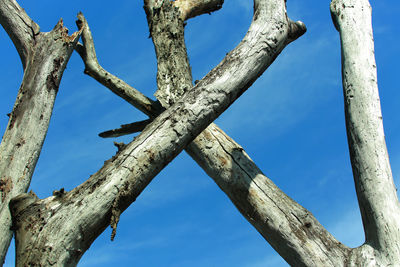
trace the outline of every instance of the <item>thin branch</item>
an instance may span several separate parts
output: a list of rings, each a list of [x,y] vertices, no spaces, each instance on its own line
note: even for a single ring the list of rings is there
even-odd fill
[[[106,131],[99,134],[99,136],[104,138],[117,137],[125,135],[143,131],[144,128],[153,120],[149,119],[145,120],[123,125],[122,124],[120,128]]]
[[[77,27],[82,30],[82,38],[84,45],[77,45],[76,50],[84,61],[85,67],[85,73],[92,77],[116,94],[138,109],[152,118],[161,113],[163,109],[159,103],[148,98],[140,92],[126,83],[122,80],[103,69],[98,62],[94,46],[92,35],[88,24],[82,13],[78,13]]]
[[[0,23],[4,28],[7,33],[13,42],[20,56],[23,67],[25,69],[27,59],[33,45],[35,41],[35,37],[39,34],[40,30],[39,26],[33,21],[19,5],[15,0],[0,0]]]

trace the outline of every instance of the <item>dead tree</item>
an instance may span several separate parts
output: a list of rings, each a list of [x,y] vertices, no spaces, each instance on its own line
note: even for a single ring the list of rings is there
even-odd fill
[[[184,23],[192,17],[217,10],[222,6],[223,0],[178,0],[171,2],[167,0],[144,0],[150,33],[156,50],[158,67],[156,101],[150,99],[101,67],[97,60],[92,36],[87,22],[82,14],[78,14],[78,31],[69,37],[61,22],[49,33],[43,33],[14,0],[0,0],[0,22],[14,42],[24,67],[24,78],[0,148],[1,200],[1,260],[3,260],[14,230],[16,241],[16,266],[75,265],[90,245],[109,224],[113,228],[112,239],[115,235],[120,215],[139,195],[157,174],[184,149],[207,173],[227,195],[242,214],[289,264],[297,266],[400,265],[399,205],[390,168],[384,137],[377,85],[371,22],[371,11],[368,0],[332,1],[331,7],[334,23],[341,36],[343,63],[343,83],[346,112],[346,121],[353,172],[366,236],[366,243],[359,248],[351,249],[338,242],[315,218],[311,213],[290,198],[263,174],[242,148],[212,122],[260,76],[286,46],[305,32],[305,26],[300,22],[293,22],[286,15],[286,0],[254,0],[254,19],[243,41],[225,57],[223,61],[193,87],[184,38]],[[73,49],[79,52],[85,64],[85,72],[131,104],[149,116],[148,120],[137,122],[103,133],[104,138],[142,131],[129,145],[119,147],[118,153],[84,183],[69,192],[57,191],[50,197],[40,200],[32,193],[26,192],[45,137],[55,97],[61,77]],[[81,34],[83,44],[76,43]]]

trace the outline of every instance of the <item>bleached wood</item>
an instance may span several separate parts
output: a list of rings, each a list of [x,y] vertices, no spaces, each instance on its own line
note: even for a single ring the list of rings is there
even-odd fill
[[[145,96],[137,90],[104,69],[102,67],[98,62],[94,46],[93,39],[90,29],[82,13],[78,13],[77,27],[83,31],[82,38],[85,45],[83,46],[79,44],[75,48],[83,60],[85,67],[85,73],[92,77],[115,93],[140,110],[151,117],[157,115],[163,111],[162,107],[159,104]]]
[[[245,38],[223,61],[178,102],[158,117],[131,143],[106,164],[86,182],[71,192],[37,201],[30,196],[22,196],[23,200],[13,204],[16,232],[17,248],[17,257],[22,260],[17,264],[21,266],[28,263],[41,264],[48,263],[65,266],[74,265],[92,242],[110,222],[115,229],[120,213],[131,204],[157,173],[167,164],[197,135],[232,103],[272,62],[280,52],[289,42],[288,38],[294,36],[286,16],[284,1],[256,1],[257,7],[255,17]],[[23,209],[18,209],[19,205],[31,200],[34,202]],[[299,22],[297,36],[305,31]],[[26,227],[29,223],[32,227]]]
[[[286,195],[270,180],[262,173],[244,151],[242,147],[236,143],[220,129],[215,124],[211,124],[190,144],[186,147],[186,151],[214,180],[227,195],[243,215],[263,236],[289,264],[300,266],[338,266],[343,264],[343,257],[347,252],[347,248],[334,239],[319,223],[311,213],[296,203]],[[147,12],[151,34],[156,51],[158,67],[157,79],[158,87],[158,95],[173,103],[185,93],[186,88],[192,88],[191,72],[184,43],[184,26],[183,21],[179,19],[179,12],[164,2],[152,18],[151,12]],[[210,1],[194,1],[200,6]],[[173,90],[169,89],[171,85],[180,85]],[[156,8],[147,5],[147,9]],[[178,10],[182,13],[181,6]],[[175,65],[174,62],[181,62]]]
[[[331,10],[334,23],[340,34],[342,51],[342,71],[346,126],[351,160],[358,199],[366,237],[366,244],[353,252],[350,262],[353,266],[400,266],[400,212],[398,199],[392,176],[384,135],[383,124],[378,89],[373,37],[371,19],[371,7],[368,0],[332,0],[331,5]]]
[[[12,236],[11,225],[11,217],[9,209],[9,200],[24,192],[28,189],[35,166],[39,156],[48,127],[54,102],[62,75],[74,47],[79,37],[79,32],[69,36],[61,20],[50,33],[42,33],[38,31],[38,27],[14,1],[1,1],[0,6],[0,21],[14,42],[19,52],[25,66],[23,79],[13,110],[10,114],[10,118],[0,146],[0,264],[3,263]],[[30,22],[26,25],[20,25]]]
[[[347,252],[347,248],[335,240],[318,222],[311,213],[293,201],[276,187],[257,167],[240,146],[236,143],[213,123],[200,135],[185,149],[215,181],[230,198],[249,222],[254,225],[257,229],[289,263],[296,264],[312,265],[337,266],[343,264],[343,255]],[[183,39],[183,21],[169,19],[174,15],[168,14],[159,22],[161,27],[166,31],[170,28],[169,24],[175,24],[175,28],[180,27],[182,35],[175,35],[174,40],[163,39],[155,42],[156,46],[157,61],[160,67],[158,77],[175,77],[189,88],[192,81],[184,78],[189,76],[178,77],[181,72],[190,71],[189,65],[171,65],[167,68],[163,68],[167,63],[162,61],[174,61],[176,57],[186,57],[186,49],[175,49],[172,57],[165,56],[171,52],[163,42],[173,42],[177,39]],[[165,87],[165,82],[161,82],[158,87],[162,92]],[[170,12],[178,14],[176,10],[168,9],[159,12]],[[119,88],[122,81],[112,85],[113,88]],[[93,39],[91,38],[89,47],[94,48]],[[174,44],[178,46],[184,41],[179,40]],[[90,34],[90,31],[84,31],[83,35]],[[170,95],[169,99],[175,99],[175,95]],[[153,30],[157,25],[152,21]],[[271,222],[270,217],[278,218]],[[158,38],[156,34],[152,34],[153,38]],[[86,38],[85,46],[90,38]],[[305,236],[312,236],[312,238],[305,238]],[[95,67],[90,71],[96,71]],[[126,90],[122,86],[120,90]],[[277,233],[271,236],[271,232]]]
[[[183,21],[205,13],[210,13],[215,11],[221,8],[223,4],[224,0],[177,0],[173,2],[173,5],[177,7],[178,8],[180,12],[180,16]]]

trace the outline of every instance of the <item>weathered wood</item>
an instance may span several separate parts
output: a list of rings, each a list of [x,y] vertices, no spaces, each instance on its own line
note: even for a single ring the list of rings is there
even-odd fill
[[[344,259],[343,255],[347,253],[348,249],[333,238],[308,211],[296,203],[276,187],[257,167],[244,151],[242,147],[236,143],[213,123],[192,142],[185,149],[215,181],[228,196],[243,215],[273,246],[290,264],[297,265],[301,264],[311,266],[321,265],[328,266],[338,266],[343,264]],[[190,71],[188,64],[183,66],[174,64],[165,69],[164,66],[168,65],[165,61],[173,62],[175,57],[187,58],[186,49],[172,49],[176,52],[171,55],[169,48],[173,46],[179,46],[185,41],[179,41],[158,38],[156,34],[151,36],[159,41],[154,42],[159,65],[157,77],[173,77],[185,83],[186,87],[190,87],[192,83],[188,75],[178,76],[186,71]],[[158,12],[168,12],[175,13],[171,15],[163,15],[156,23],[152,22],[153,30],[158,27],[157,31],[165,32],[164,36],[174,36],[174,39],[183,38],[183,20],[168,20],[172,17],[179,17],[179,11],[168,6]],[[87,49],[94,49],[94,44],[90,31],[83,31],[83,36],[88,35],[84,44]],[[176,101],[175,96],[168,92],[165,82],[160,82],[158,90],[167,95],[172,102]],[[112,83],[112,90],[126,91],[125,86],[120,86],[123,82]],[[168,30],[179,28],[181,35],[168,35]],[[91,68],[91,72],[101,71],[97,68]],[[120,128],[117,132],[123,132],[125,128]],[[127,94],[122,94],[124,100]],[[84,24],[88,23],[82,18]],[[88,58],[82,57],[86,62]],[[162,43],[168,42],[169,46]],[[90,76],[98,76],[94,74]]]
[[[298,266],[335,266],[342,265],[344,257],[348,249],[336,240],[324,229],[310,212],[296,203],[285,194],[270,180],[264,175],[244,151],[242,147],[235,142],[213,123],[185,148],[189,154],[223,190],[242,214],[276,250],[288,263]],[[195,2],[200,5],[210,1],[181,1],[186,3],[186,7],[178,4],[179,10],[172,8],[172,4],[164,2],[161,7],[145,6],[146,10],[157,7],[156,17],[152,16],[152,12],[147,12],[151,34],[156,51],[158,67],[157,79],[158,87],[158,97],[168,98],[172,103],[185,93],[186,88],[191,88],[192,84],[189,62],[184,44],[184,21],[175,18],[183,17],[179,13],[186,12],[190,2]],[[170,84],[181,84],[181,88],[173,91],[169,89]],[[180,64],[173,64],[181,58]]]
[[[157,173],[218,116],[258,78],[288,43],[296,33],[292,32],[291,22],[287,18],[285,10],[285,2],[281,0],[257,1],[255,16],[249,31],[243,41],[215,68],[208,75],[171,107],[159,116],[137,137],[87,181],[69,193],[37,201],[18,212],[18,204],[14,207],[17,211],[14,215],[17,245],[17,257],[22,260],[17,265],[44,265],[49,263],[66,266],[76,264],[91,243],[104,229],[109,223],[115,229],[120,213],[133,202]],[[300,23],[296,36],[300,35],[305,31]],[[23,244],[17,240],[24,240]]]
[[[78,13],[77,27],[83,31],[82,39],[85,44],[85,47],[79,44],[75,47],[77,51],[83,59],[85,65],[85,69],[84,73],[92,77],[118,95],[150,117],[154,117],[164,110],[159,103],[148,98],[138,91],[117,77],[111,74],[101,67],[98,62],[90,29],[82,13]]]
[[[222,7],[224,0],[177,0],[173,2],[174,6],[178,7],[180,14],[181,19],[184,21],[190,18],[207,13],[210,14],[210,13],[220,9]]]
[[[192,88],[192,80],[190,67],[188,59],[186,55],[186,46],[184,40],[184,31],[183,22],[177,9],[170,1],[157,1],[152,4],[145,1],[145,9],[149,26],[150,35],[156,48],[157,66],[158,66],[157,77],[158,91],[154,94],[164,107],[168,107],[173,104],[175,99],[180,99],[188,90]],[[162,47],[163,53],[160,54],[159,47]],[[169,70],[171,67],[174,71]]]
[[[40,30],[39,26],[31,19],[15,0],[0,0],[0,23],[6,31],[10,37],[14,44],[20,56],[24,69],[27,63],[28,57],[32,50],[32,46],[34,43],[36,34],[39,34]]]
[[[68,37],[67,30],[60,21],[51,32],[45,33],[39,32],[39,28],[15,1],[0,1],[0,22],[12,39],[21,57],[24,68],[24,74],[21,86],[5,132],[0,145],[0,263],[3,263],[12,236],[11,225],[11,217],[9,209],[9,200],[27,190],[46,135],[55,99],[63,72],[75,45],[80,36],[80,31]]]
[[[354,266],[400,266],[400,212],[398,199],[392,176],[384,135],[383,124],[378,90],[371,17],[371,7],[368,0],[332,0],[331,5],[331,10],[334,23],[340,34],[342,51],[342,72],[346,125],[351,161],[358,199],[366,237],[366,243],[361,247],[352,251],[349,263]]]

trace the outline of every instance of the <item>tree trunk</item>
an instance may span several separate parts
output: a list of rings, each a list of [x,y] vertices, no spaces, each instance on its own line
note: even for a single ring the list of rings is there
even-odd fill
[[[333,0],[331,4],[331,10],[335,26],[340,33],[342,52],[342,72],[346,125],[351,161],[358,199],[367,242],[362,247],[353,250],[349,263],[355,266],[364,266],[373,264],[379,266],[400,265],[400,213],[399,204],[392,176],[384,135],[383,124],[377,82],[377,77],[371,19],[371,8],[368,0],[353,0],[349,1]]]
[[[24,74],[21,86],[5,132],[0,147],[0,263],[3,263],[12,237],[11,224],[11,217],[9,209],[9,201],[16,196],[27,191],[46,135],[55,99],[63,72],[76,43],[79,38],[79,33],[69,36],[61,20],[50,33],[41,33],[38,27],[14,1],[2,1],[0,5],[0,22],[12,39],[20,55],[24,68]]]

